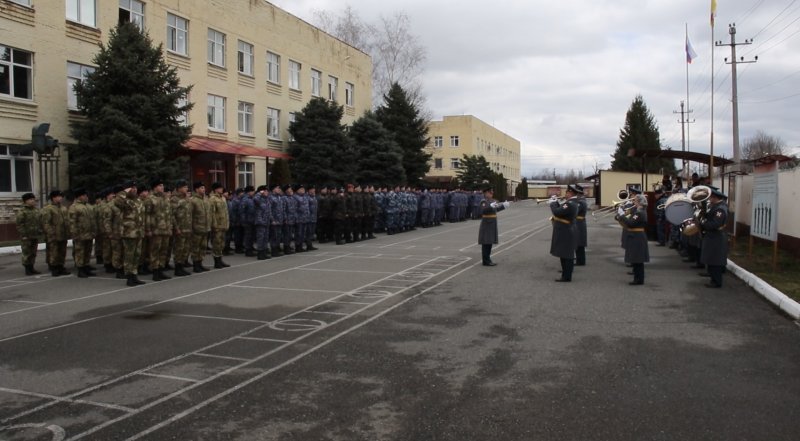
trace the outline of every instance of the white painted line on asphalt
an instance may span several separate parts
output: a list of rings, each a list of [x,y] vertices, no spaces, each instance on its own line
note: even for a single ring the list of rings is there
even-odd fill
[[[72,398],[40,393],[2,387],[0,387],[0,392],[4,392],[12,394],[28,396],[50,400],[51,402],[48,406],[60,403],[75,403],[91,405],[91,406],[117,410],[119,410],[130,414],[134,409],[128,407],[111,404],[79,399],[72,399]]]
[[[354,273],[380,274],[396,274],[396,272],[382,271],[376,271],[354,270],[343,270],[333,269],[311,268],[303,268],[302,271],[312,271],[331,272]]]
[[[127,309],[122,311],[106,314],[42,329],[15,336],[0,339],[0,343],[55,330],[113,316],[120,315],[155,306],[199,295],[222,288],[235,286],[232,284],[227,284],[209,288],[203,290],[153,303],[132,309]],[[236,283],[246,282],[293,270],[293,268],[286,269],[266,274],[235,282]],[[136,287],[128,287],[101,294],[97,294],[85,297],[86,298],[95,297],[132,289]],[[346,256],[337,256],[310,263],[302,266],[312,265],[327,261],[334,260]],[[24,311],[49,305],[41,305],[35,307],[23,309],[18,311]],[[50,305],[55,305],[69,302],[74,300],[59,302]],[[10,313],[0,313],[0,316],[2,316]]]
[[[48,305],[52,303],[44,302],[29,301],[19,300],[10,300],[0,299],[0,302],[19,303],[27,304],[44,305]]]
[[[251,337],[241,336],[235,338],[245,340],[261,341],[274,342],[283,343],[287,343],[291,342],[290,340],[286,340],[274,339],[267,338]]]
[[[204,357],[221,359],[228,360],[243,362],[246,362],[251,360],[251,359],[236,357],[218,355],[199,352],[195,352],[188,355],[195,355]]]
[[[268,321],[256,320],[235,318],[227,317],[211,316],[201,315],[187,314],[175,313],[165,313],[156,311],[140,310],[136,310],[135,313],[157,314],[165,316],[181,317],[188,318],[210,319],[217,320],[231,321],[264,324],[271,323]]]
[[[169,375],[150,373],[152,372],[143,372],[138,375],[160,378],[169,379],[185,382],[195,383],[201,380]]]
[[[347,313],[331,312],[327,311],[322,311],[310,310],[305,312],[320,314],[325,314],[343,316],[347,316],[351,315]]]
[[[355,302],[341,301],[330,301],[330,303],[343,304],[365,305],[371,305],[372,303]]]
[[[292,341],[277,347],[239,365],[231,367],[212,376],[149,403],[136,410],[135,414],[139,413],[225,375],[242,368],[271,355],[314,334],[320,329],[336,324],[377,304],[378,303],[366,305],[366,306],[330,323],[326,323],[322,326],[303,335]],[[75,396],[81,395],[93,390],[115,382],[120,381],[133,375],[190,355],[199,353],[195,352],[185,354],[138,371],[130,373],[80,392],[75,392]],[[112,419],[91,428],[86,431],[74,436],[69,440],[76,440],[92,434],[104,428],[127,418],[129,415]],[[197,350],[202,351],[221,345],[236,338],[240,338],[264,328],[260,326],[237,336]],[[275,321],[277,323],[282,321],[291,320],[291,317],[304,313],[331,300],[331,299],[319,303]],[[6,419],[13,420],[49,407],[47,404],[25,412]],[[453,268],[469,261],[469,259],[454,263]],[[367,284],[351,292],[356,292],[372,285]],[[409,289],[430,279],[426,279],[406,288]],[[423,262],[411,269],[424,265],[428,262]],[[433,263],[439,257],[429,260]],[[400,294],[402,290],[394,294]],[[212,354],[201,354],[207,356]]]
[[[286,288],[284,287],[264,287],[244,285],[232,285],[229,287],[236,288],[254,289],[265,290],[274,290],[291,291],[314,292],[324,293],[343,294],[347,292],[345,291],[319,290],[315,289]]]
[[[373,287],[385,288],[400,289],[404,289],[408,287],[402,286],[398,286],[380,285],[370,285]]]

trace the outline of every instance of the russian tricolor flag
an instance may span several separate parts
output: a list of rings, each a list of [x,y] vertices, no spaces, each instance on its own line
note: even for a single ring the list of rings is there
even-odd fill
[[[697,54],[694,50],[687,36],[686,41],[685,50],[686,48],[686,59],[687,63],[691,64],[693,60],[693,59],[697,58]]]

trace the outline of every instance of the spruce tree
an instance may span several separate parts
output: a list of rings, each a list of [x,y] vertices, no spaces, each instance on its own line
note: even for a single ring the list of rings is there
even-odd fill
[[[269,183],[271,185],[279,184],[280,185],[290,184],[292,181],[292,179],[288,161],[281,158],[277,158],[274,162],[269,169],[270,170]]]
[[[642,158],[629,156],[629,149],[634,149],[638,154],[644,151],[648,151],[647,157],[644,162],[646,172],[657,172],[670,173],[675,171],[674,161],[670,159],[655,159],[661,150],[659,131],[653,116],[644,102],[642,96],[638,94],[627,111],[624,129],[620,129],[620,135],[611,165],[613,171],[625,171],[642,172]]]
[[[392,134],[381,125],[372,112],[367,112],[362,117],[355,121],[348,131],[348,135],[351,139],[357,161],[355,176],[358,181],[366,183],[392,186],[405,182],[405,173],[402,163],[402,152],[394,140]]]
[[[489,164],[484,156],[472,155],[468,155],[464,154],[459,164],[459,167],[456,173],[458,177],[461,186],[466,189],[471,190],[479,190],[488,183],[493,183],[494,176]]]
[[[101,46],[93,61],[98,68],[75,86],[79,110],[87,119],[70,124],[76,144],[67,146],[70,162],[69,166],[71,184],[93,190],[114,184],[125,178],[147,179],[155,177],[171,180],[184,176],[186,159],[178,156],[191,133],[191,127],[180,124],[180,117],[191,108],[191,104],[179,105],[181,100],[187,98],[190,87],[182,87],[175,69],[164,61],[161,46],[154,47],[151,39],[132,23],[124,23],[111,30],[108,44]]]
[[[384,98],[384,105],[376,109],[376,117],[381,124],[394,135],[394,139],[401,148],[403,155],[402,162],[408,184],[415,185],[419,184],[430,168],[430,162],[431,155],[424,150],[428,143],[428,124],[420,115],[420,110],[412,103],[407,94],[398,83],[394,83]]]
[[[352,178],[353,160],[348,138],[344,127],[340,122],[343,115],[343,107],[318,97],[311,99],[301,112],[297,113],[295,120],[289,127],[289,131],[293,138],[288,151],[293,158],[290,163],[293,176],[300,181],[311,184],[341,183]]]

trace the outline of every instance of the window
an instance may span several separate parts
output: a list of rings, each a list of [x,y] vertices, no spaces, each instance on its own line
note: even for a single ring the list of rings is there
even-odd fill
[[[183,55],[188,55],[188,21],[185,19],[169,13],[167,15],[167,50]]]
[[[459,136],[450,136],[450,143],[451,147],[459,147]]]
[[[434,136],[434,148],[442,148],[443,146],[443,137],[441,136]]]
[[[31,0],[10,0],[13,2],[21,5],[30,7],[31,5]]]
[[[313,69],[311,71],[311,92],[312,96],[319,97],[321,93],[321,72]]]
[[[130,22],[136,25],[140,30],[144,30],[144,4],[138,0],[119,0],[119,23]]]
[[[267,67],[268,75],[267,80],[273,83],[280,84],[280,56],[271,52],[267,52]]]
[[[279,140],[280,138],[280,134],[279,130],[280,126],[280,110],[272,108],[268,108],[267,129],[267,134],[268,138]]]
[[[178,123],[182,126],[189,126],[189,119],[188,110],[185,110],[180,113],[176,119]],[[185,96],[178,99],[176,104],[178,108],[185,108],[189,103],[189,97]]]
[[[297,90],[300,90],[300,80],[301,64],[295,61],[289,60],[289,88]]]
[[[33,155],[32,150],[17,153],[12,151],[11,147],[7,145],[0,145],[0,194],[5,193],[21,193],[33,191]]]
[[[90,73],[94,72],[95,69],[92,67],[70,62],[67,62],[67,84],[68,108],[74,110],[78,108],[77,97],[74,88],[78,81],[85,80]]]
[[[346,82],[345,85],[345,102],[346,106],[353,107],[354,105],[354,84]]]
[[[32,53],[0,45],[0,95],[10,96],[15,98],[32,99]]]
[[[434,168],[437,169],[442,169],[443,167],[443,159],[441,158],[435,158],[434,161]]]
[[[208,95],[207,104],[208,125],[209,129],[220,131],[225,131],[225,98],[223,97],[212,95]]]
[[[95,0],[66,0],[66,17],[68,20],[92,27],[96,27],[96,7]]]
[[[238,102],[238,130],[240,134],[251,135],[253,134],[253,104],[245,102]]]
[[[238,187],[254,186],[254,172],[255,164],[252,162],[240,162],[238,165]]]
[[[460,161],[459,158],[451,158],[450,167],[452,169],[458,169],[460,165]]]
[[[328,99],[331,101],[336,101],[337,88],[338,84],[338,80],[337,78],[333,76],[329,76],[328,91]]]
[[[238,43],[238,72],[246,75],[253,76],[253,68],[254,54],[253,45],[239,40]]]
[[[296,113],[294,112],[290,112],[288,116],[289,128],[296,120]],[[288,132],[288,137],[289,141],[293,141],[295,140],[291,133],[292,132]]]
[[[208,62],[221,67],[225,67],[225,42],[226,38],[225,34],[219,32],[209,28],[208,31]]]
[[[225,170],[224,162],[221,160],[212,160],[211,165],[209,169],[209,174],[212,183],[217,182],[222,183],[224,187],[226,182],[225,175],[226,175]]]

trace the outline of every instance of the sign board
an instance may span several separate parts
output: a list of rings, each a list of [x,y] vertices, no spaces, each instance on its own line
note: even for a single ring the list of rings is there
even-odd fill
[[[752,192],[752,218],[751,235],[760,238],[775,242],[778,236],[778,172],[776,166],[774,171],[763,173],[758,173],[754,175],[754,180]]]

